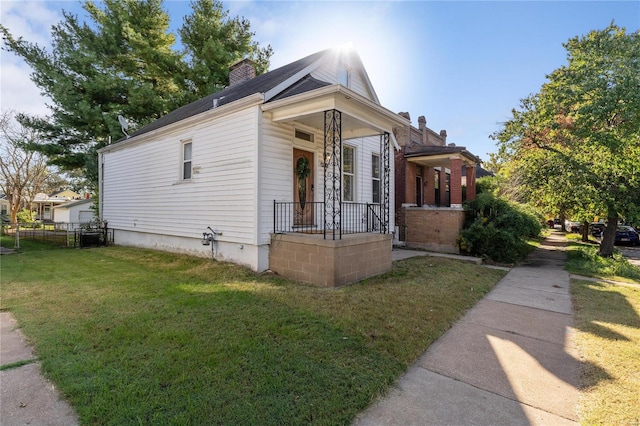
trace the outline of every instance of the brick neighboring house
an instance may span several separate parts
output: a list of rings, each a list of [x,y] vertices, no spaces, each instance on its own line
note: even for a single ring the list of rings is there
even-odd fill
[[[410,124],[393,130],[401,149],[395,153],[395,222],[398,227],[398,240],[409,248],[418,248],[447,253],[459,253],[456,241],[464,222],[464,212],[462,205],[464,199],[474,199],[476,194],[476,167],[482,161],[464,147],[447,144],[447,134],[445,129],[437,133],[427,127],[425,116],[419,116],[417,129]],[[398,114],[410,120],[409,113]],[[466,185],[466,193],[462,188]]]

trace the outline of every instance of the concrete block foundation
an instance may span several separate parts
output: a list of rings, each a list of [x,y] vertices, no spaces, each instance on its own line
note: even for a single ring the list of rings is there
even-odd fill
[[[324,239],[322,234],[272,234],[269,255],[269,268],[274,272],[289,278],[323,287],[336,287],[360,281],[371,276],[383,273],[392,269],[392,234],[355,234],[343,235],[342,240],[334,240]]]

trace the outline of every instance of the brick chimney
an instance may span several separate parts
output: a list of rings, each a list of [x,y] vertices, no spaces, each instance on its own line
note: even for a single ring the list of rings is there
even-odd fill
[[[425,116],[419,116],[418,121],[418,125],[422,138],[422,142],[425,146],[427,143],[428,138],[426,128],[426,120]]]
[[[420,130],[424,130],[426,127],[426,120],[425,116],[420,116],[418,119],[419,128]]]
[[[231,87],[249,80],[256,76],[255,71],[255,65],[253,61],[249,59],[243,59],[243,60],[230,67],[229,83],[229,87]]]
[[[443,141],[443,145],[447,144],[446,143],[447,134],[446,130],[440,130],[440,136]]]

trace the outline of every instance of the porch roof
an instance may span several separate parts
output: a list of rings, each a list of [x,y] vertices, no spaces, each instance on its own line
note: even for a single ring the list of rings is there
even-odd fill
[[[409,120],[391,111],[347,88],[338,84],[324,86],[263,104],[261,107],[263,111],[269,113],[273,122],[288,122],[295,121],[324,132],[324,111],[336,109],[342,113],[342,139],[348,139],[381,134],[387,132],[393,137],[393,127],[409,125]]]
[[[475,167],[475,165],[481,163],[481,159],[468,151],[465,147],[459,146],[421,146],[417,147],[412,147],[409,151],[404,154],[407,161],[426,166],[441,166],[453,158],[459,158],[462,160],[462,164]]]

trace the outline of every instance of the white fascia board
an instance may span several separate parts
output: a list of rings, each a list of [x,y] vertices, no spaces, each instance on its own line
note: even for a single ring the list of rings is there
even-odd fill
[[[317,60],[317,61],[306,67],[286,80],[264,93],[264,102],[267,102],[274,97],[289,87],[320,66],[322,59]]]
[[[343,94],[348,99],[352,100],[373,111],[381,115],[398,126],[405,126],[410,124],[409,120],[389,110],[369,99],[339,84],[327,86],[300,94],[275,101],[271,103],[266,103],[260,108],[266,112],[290,105],[307,101],[311,101],[326,95],[337,94]]]
[[[264,98],[262,93],[256,93],[221,106],[205,111],[201,113],[167,125],[155,130],[143,134],[138,136],[135,136],[113,145],[109,145],[98,150],[97,153],[106,153],[116,151],[138,143],[142,143],[154,139],[160,134],[177,130],[181,127],[187,127],[196,124],[206,118],[220,118],[247,108],[258,105],[264,102]]]

